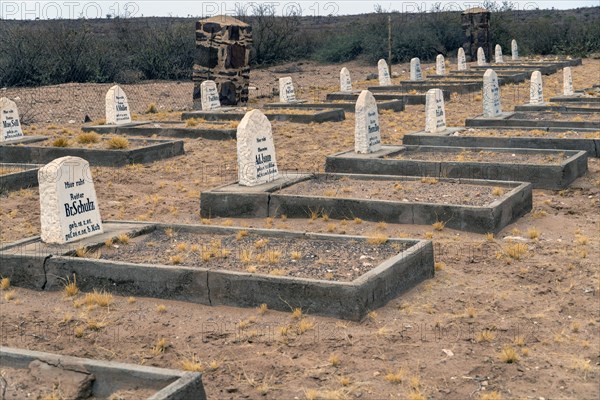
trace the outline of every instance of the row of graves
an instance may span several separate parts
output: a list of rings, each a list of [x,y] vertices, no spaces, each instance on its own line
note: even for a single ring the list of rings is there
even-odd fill
[[[227,114],[242,118],[236,129],[238,168],[238,181],[200,193],[200,214],[204,217],[272,217],[307,218],[315,213],[339,220],[358,218],[369,221],[424,225],[440,224],[456,230],[480,233],[497,233],[532,209],[534,188],[561,190],[586,173],[588,156],[600,157],[598,86],[574,93],[570,67],[564,67],[564,95],[544,102],[542,72],[536,69],[531,75],[530,103],[507,113],[502,111],[499,75],[489,67],[483,74],[483,115],[467,120],[465,129],[446,126],[445,92],[437,87],[426,91],[424,131],[406,135],[402,144],[382,144],[379,111],[387,100],[377,100],[375,91],[361,90],[353,107],[355,148],[326,158],[324,174],[279,170],[271,122],[283,108],[274,103],[275,113],[221,107],[208,81],[201,110],[181,117],[218,120]],[[0,247],[0,274],[17,286],[49,291],[62,289],[66,278],[75,276],[82,291],[106,288],[118,295],[164,298],[215,306],[255,307],[266,303],[270,309],[286,311],[295,307],[312,314],[359,321],[371,311],[434,276],[434,252],[431,240],[390,238],[378,241],[367,237],[265,229],[102,220],[90,165],[108,165],[101,160],[114,154],[89,152],[55,153],[29,149],[11,160],[44,164],[36,171],[39,184],[41,235]],[[154,385],[158,398],[205,398],[200,373],[179,374],[120,364],[116,368],[135,372],[119,374],[111,369],[96,369],[97,389],[106,392],[142,382]],[[107,93],[107,124],[88,128],[107,134],[135,132],[155,126],[157,135],[168,135],[166,128],[150,122],[133,122],[129,116],[126,96],[118,86]],[[4,163],[8,149],[27,148],[18,130],[18,115],[15,107],[2,98],[3,132],[0,154]],[[172,247],[181,242],[200,244],[181,262],[170,257]],[[291,80],[281,80],[280,103],[303,104],[294,98]],[[354,95],[347,71],[341,70],[341,90]],[[14,363],[25,363],[32,354],[2,354]],[[105,242],[116,243],[126,234],[128,245],[106,248]],[[351,246],[361,258],[349,257],[346,252]],[[527,134],[533,129],[545,132],[541,135]],[[285,275],[269,273],[277,269],[285,270]],[[179,141],[151,139],[169,144]]]

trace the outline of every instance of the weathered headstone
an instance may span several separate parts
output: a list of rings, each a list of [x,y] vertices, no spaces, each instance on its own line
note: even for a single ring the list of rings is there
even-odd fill
[[[379,85],[382,86],[388,86],[392,85],[391,77],[389,72],[389,68],[387,63],[384,59],[380,59],[378,62],[378,71]]]
[[[381,149],[381,137],[377,104],[375,99],[371,92],[367,90],[363,90],[359,96],[355,108],[355,152],[365,154],[375,152]]]
[[[531,76],[530,91],[530,104],[540,104],[544,102],[543,97],[543,85],[542,76],[540,71],[534,71]]]
[[[219,93],[215,82],[211,80],[207,80],[202,82],[200,86],[201,94],[201,106],[203,111],[207,111],[214,110],[221,108],[219,97]]]
[[[421,67],[420,60],[419,58],[412,58],[410,62],[410,80],[413,81],[419,81],[423,80]]]
[[[14,102],[3,96],[0,100],[0,142],[14,140],[21,138],[23,135],[17,107]]]
[[[443,55],[439,54],[436,58],[436,75],[441,76],[442,76],[446,74],[445,63],[445,59]]]
[[[519,59],[518,46],[517,41],[513,39],[511,43],[511,51],[512,59],[513,61],[517,61]]]
[[[260,111],[256,109],[246,113],[237,128],[237,140],[238,174],[239,184],[243,186],[254,186],[269,182],[276,180],[279,176],[272,133],[271,124],[266,116]]]
[[[459,71],[463,71],[467,70],[467,65],[465,53],[464,49],[461,46],[458,51],[458,69]]]
[[[477,52],[477,62],[478,66],[484,66],[488,63],[487,62],[485,54],[484,49],[480,47]]]
[[[132,122],[127,97],[121,87],[117,85],[110,87],[105,97],[106,113],[106,119],[105,123],[108,125],[117,125],[130,123]]]
[[[501,114],[501,103],[500,92],[497,74],[492,69],[488,69],[484,74],[483,85],[483,117],[495,117]]]
[[[446,130],[446,123],[444,99],[442,90],[438,89],[429,89],[426,95],[426,122],[425,131],[429,133],[437,133]]]
[[[291,77],[284,77],[279,79],[279,90],[280,102],[285,103],[291,103],[297,101],[293,84]]]
[[[565,67],[563,70],[563,94],[566,96],[570,96],[574,95],[574,91],[572,77],[572,72],[571,67]]]
[[[498,43],[495,47],[495,63],[504,63],[503,57],[502,48]]]
[[[101,217],[89,163],[83,158],[69,156],[56,159],[38,170],[40,201],[41,238],[43,242],[53,244],[63,244],[99,234],[103,232]]]
[[[340,91],[343,92],[351,92],[352,90],[352,84],[350,75],[349,70],[345,67],[343,67],[340,72]]]

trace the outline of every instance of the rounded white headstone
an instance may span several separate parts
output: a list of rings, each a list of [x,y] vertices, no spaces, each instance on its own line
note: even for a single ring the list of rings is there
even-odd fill
[[[498,43],[495,47],[495,63],[504,63],[503,58],[502,48]]]
[[[565,67],[563,70],[563,94],[566,96],[570,96],[574,95],[574,90],[572,78],[572,71],[571,67]]]
[[[18,110],[16,103],[5,97],[1,97],[0,100],[0,142],[15,140],[24,136],[22,130]]]
[[[221,108],[220,100],[218,90],[215,82],[211,80],[207,80],[202,82],[200,86],[201,96],[201,106],[203,111],[207,111],[214,110]]]
[[[544,102],[543,97],[543,85],[542,76],[540,71],[534,71],[531,76],[530,91],[530,104],[540,104]]]
[[[280,102],[285,103],[291,103],[297,101],[293,84],[291,77],[284,77],[279,79],[279,86]]]
[[[437,89],[430,89],[426,95],[426,122],[425,131],[429,133],[437,133],[446,130],[446,123],[444,99],[442,90],[435,88]]]
[[[410,62],[410,80],[413,81],[419,81],[423,80],[422,71],[421,67],[420,60],[419,58],[412,58]]]
[[[355,152],[364,154],[379,151],[381,148],[381,139],[378,112],[377,103],[371,92],[367,90],[363,90],[359,96],[355,108]]]
[[[479,47],[477,53],[477,60],[478,66],[485,66],[487,63],[485,53],[483,48],[481,47]]]
[[[389,68],[387,63],[384,59],[380,59],[378,62],[378,71],[379,85],[382,86],[388,86],[392,85],[391,77],[389,72]]]
[[[117,125],[130,123],[132,122],[127,97],[121,87],[117,85],[110,87],[105,97],[106,115],[106,119],[105,123],[108,125]]]
[[[464,49],[461,46],[458,51],[458,57],[457,55],[458,61],[458,69],[459,71],[463,71],[467,70],[467,65],[465,53]]]
[[[99,234],[103,232],[102,222],[94,185],[89,164],[86,160],[78,157],[67,156],[55,160],[39,169],[38,174],[40,201],[41,238],[43,242],[51,244],[63,244]]]
[[[518,46],[517,41],[513,39],[511,43],[511,51],[512,59],[513,61],[517,61],[519,59]]]
[[[492,69],[488,69],[484,74],[483,83],[483,113],[484,117],[495,117],[501,114],[501,104],[500,91],[497,74]]]
[[[445,75],[446,74],[445,65],[445,59],[443,55],[439,54],[436,58],[436,75],[441,76]]]
[[[343,67],[340,72],[340,91],[343,92],[351,92],[352,90],[352,84],[350,75],[349,70],[345,67]]]
[[[276,180],[279,176],[272,133],[271,124],[266,116],[259,110],[255,109],[246,113],[237,128],[237,140],[238,174],[239,184],[243,186],[254,186],[269,182]]]

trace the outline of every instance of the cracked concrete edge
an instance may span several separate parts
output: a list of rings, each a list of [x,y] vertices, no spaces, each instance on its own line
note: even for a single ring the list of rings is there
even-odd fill
[[[75,368],[85,368],[86,371],[95,376],[94,395],[107,396],[120,389],[126,389],[128,385],[144,386],[156,388],[157,392],[149,398],[156,400],[185,400],[193,398],[200,400],[205,400],[206,396],[202,382],[202,374],[169,369],[136,365],[117,362],[88,359],[43,352],[0,346],[0,364],[20,369],[27,368],[30,362],[37,360],[56,366],[71,366]]]

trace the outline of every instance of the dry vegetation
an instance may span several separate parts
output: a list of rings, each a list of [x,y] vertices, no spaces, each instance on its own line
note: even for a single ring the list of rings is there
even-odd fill
[[[103,290],[80,292],[75,276],[65,277],[64,292],[38,292],[17,287],[2,279],[0,304],[3,322],[2,345],[146,365],[202,371],[207,394],[212,398],[385,398],[474,399],[551,398],[598,399],[599,347],[600,243],[599,239],[600,161],[589,159],[589,173],[564,192],[534,190],[534,211],[497,234],[480,235],[456,231],[445,227],[380,224],[349,216],[347,221],[326,220],[319,209],[305,219],[199,219],[198,192],[235,179],[236,141],[186,140],[186,155],[142,166],[136,165],[118,169],[92,167],[102,218],[259,227],[326,232],[334,225],[336,234],[363,235],[376,243],[396,237],[432,238],[436,253],[436,276],[356,323],[312,316],[310,308],[291,308],[288,313],[270,310],[268,303],[257,308],[212,307],[178,301],[122,297]],[[354,119],[351,113],[344,122],[307,125],[273,122],[279,168],[300,166],[305,171],[322,171],[325,155],[352,148]],[[4,243],[39,233],[39,195],[35,189],[11,193],[0,200],[0,238]],[[383,143],[399,143],[406,132],[421,130],[424,124],[424,106],[408,106],[405,112],[381,115]],[[305,72],[292,74],[298,88],[298,97],[309,100],[337,87],[340,66],[319,67],[322,90],[310,92],[317,67],[310,63],[301,66]],[[479,114],[481,106],[472,95],[455,96],[446,105],[448,125],[462,125],[465,118]],[[582,67],[573,68],[575,87],[581,88],[600,81],[600,62],[587,59]],[[247,272],[264,271],[277,254],[268,254],[268,243],[254,243]],[[529,83],[502,87],[503,108],[528,101]],[[559,93],[563,85],[560,73],[544,78],[546,97]],[[353,63],[348,65],[356,82],[375,69]],[[252,72],[257,84],[269,84],[277,74],[264,70]],[[155,99],[144,98],[132,103],[136,112],[142,114]],[[105,243],[105,247],[128,245],[129,237],[119,237]],[[391,69],[407,79],[407,65],[396,65]],[[192,249],[189,244],[184,252],[173,251],[172,256],[183,256]],[[81,85],[84,94],[93,90],[94,85]],[[519,241],[503,240],[507,236],[521,236]],[[307,256],[293,253],[291,260]],[[249,232],[238,231],[240,240]],[[357,88],[371,83],[357,82]]]

